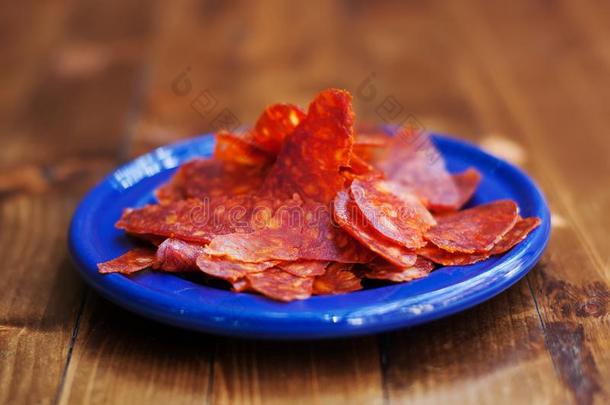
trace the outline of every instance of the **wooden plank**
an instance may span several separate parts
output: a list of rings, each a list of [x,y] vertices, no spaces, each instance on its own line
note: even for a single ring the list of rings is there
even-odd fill
[[[1,12],[3,51],[6,59],[1,68],[0,82],[3,89],[0,99],[0,138],[2,142],[2,167],[0,171],[0,250],[4,265],[0,271],[4,288],[0,303],[0,382],[3,388],[0,394],[0,403],[51,403],[56,395],[57,387],[61,380],[74,326],[82,300],[82,285],[72,272],[66,250],[64,234],[74,203],[65,174],[67,167],[60,161],[47,169],[32,161],[28,150],[36,145],[25,145],[19,134],[25,133],[28,123],[20,121],[16,116],[24,111],[31,112],[32,94],[40,81],[38,64],[45,61],[63,31],[61,25],[69,10],[69,2],[56,2],[50,7],[25,2],[15,7],[10,5]],[[48,141],[57,142],[62,138],[58,127],[47,133]],[[70,173],[78,173],[83,184],[90,180],[89,172],[81,168]],[[57,185],[56,191],[51,191],[52,185]]]
[[[82,285],[73,272],[67,257],[64,234],[68,219],[72,210],[71,202],[56,193],[35,196],[21,195],[3,199],[0,214],[1,229],[0,234],[0,251],[4,264],[0,272],[5,290],[0,299],[0,346],[2,360],[0,364],[0,382],[3,388],[0,394],[0,401],[4,403],[49,403],[53,401],[61,378],[72,335],[72,331],[82,300]]]
[[[25,48],[14,51],[17,62],[11,61],[3,80],[15,79],[18,89],[11,87],[7,97],[20,93],[14,100],[17,104],[0,127],[2,143],[0,177],[1,220],[0,238],[3,242],[0,250],[5,264],[0,271],[5,289],[0,301],[2,358],[0,376],[3,388],[0,399],[4,403],[53,403],[57,398],[73,340],[73,331],[82,308],[85,289],[72,267],[67,250],[65,233],[78,198],[117,162],[117,146],[125,127],[126,114],[134,79],[139,72],[134,61],[112,57],[94,59],[98,67],[82,70],[92,54],[79,48],[74,52],[74,44],[87,40],[89,50],[105,46],[104,38],[91,35],[94,24],[75,27],[87,13],[91,2],[81,2],[73,8],[57,2],[49,6],[26,8],[23,15],[12,21],[14,32],[23,37],[13,45],[23,44]],[[109,32],[120,28],[116,14],[104,16],[92,10]],[[23,74],[14,69],[13,62],[23,67]],[[66,69],[66,53],[70,54],[70,69]],[[119,14],[125,9],[114,8]]]
[[[210,383],[210,357],[213,352],[213,341],[204,335],[169,327],[127,312],[90,292],[88,297],[59,403],[64,404],[74,403],[82,404],[164,403],[181,404],[204,403],[208,398],[208,390]]]
[[[164,326],[128,313],[90,292],[86,301],[62,387],[58,397],[59,403],[114,403],[162,401],[181,403],[204,402],[207,397],[210,375],[210,357],[213,346],[205,336]],[[81,77],[104,72],[121,85],[120,90],[105,82],[105,92],[86,92],[93,105],[104,106],[105,114],[94,119],[101,121],[114,114],[122,118],[111,132],[112,139],[108,139],[108,127],[88,129],[94,140],[106,139],[105,144],[85,143],[86,147],[94,147],[116,157],[125,158],[129,152],[132,125],[141,102],[143,73],[145,69],[147,46],[153,43],[157,17],[161,19],[163,10],[150,3],[143,12],[138,2],[122,2],[120,8],[109,8],[101,4],[83,8],[71,28],[82,35],[82,40],[69,44],[68,59],[76,59],[67,63],[64,70],[68,75]],[[88,60],[91,56],[104,66],[95,68],[79,61],[82,56]],[[83,125],[83,121],[71,124],[79,128]]]
[[[539,298],[540,291],[535,288],[536,284],[535,280],[539,277],[543,277],[547,274],[565,273],[565,269],[581,268],[584,262],[588,262],[586,272],[596,271],[586,248],[576,232],[569,224],[565,218],[569,217],[561,205],[555,201],[560,199],[544,176],[544,171],[540,168],[539,163],[529,162],[524,164],[528,169],[541,183],[545,189],[553,210],[553,214],[555,222],[551,239],[547,252],[538,266],[528,275],[528,281],[534,290],[536,298]],[[471,90],[476,104],[483,111],[490,122],[501,123],[499,127],[501,133],[515,133],[514,120],[502,113],[503,107],[498,110],[498,104],[491,102],[493,91],[483,95],[489,87],[487,83],[480,84],[482,72],[470,74],[464,85]],[[579,263],[578,267],[566,266],[556,262],[555,258],[559,256]],[[513,141],[509,144],[523,150],[530,150],[526,147],[522,147],[522,142]],[[570,305],[575,305],[580,298],[572,295],[570,299],[574,300]],[[563,247],[556,242],[561,239],[569,239],[569,242],[565,242]],[[569,270],[570,275],[564,275],[568,278],[580,277]],[[551,352],[552,358],[558,353],[555,349],[555,353]],[[543,308],[538,299],[539,309]],[[549,336],[545,331],[545,337]]]
[[[596,53],[585,53],[571,62],[558,65],[562,77],[584,77],[588,80],[560,80],[546,69],[548,63],[556,62],[551,57],[563,58],[567,47],[575,43],[585,48],[589,45],[574,26],[566,24],[566,17],[559,12],[528,3],[500,11],[484,7],[480,15],[468,13],[477,22],[463,28],[466,43],[476,50],[481,68],[478,78],[487,76],[489,89],[499,97],[487,95],[497,109],[505,111],[501,125],[507,128],[532,156],[529,167],[545,188],[557,220],[548,250],[541,266],[528,277],[542,318],[546,346],[551,355],[558,377],[569,391],[575,403],[606,403],[610,395],[602,381],[608,380],[608,346],[609,336],[606,318],[609,301],[609,285],[607,240],[599,236],[606,232],[608,194],[598,185],[609,180],[605,154],[608,146],[599,135],[605,126],[600,117],[599,108],[590,108],[583,96],[585,91],[608,81],[607,70],[605,77],[597,76],[595,70],[589,69],[587,58]],[[515,58],[528,58],[531,68],[527,72],[513,68]],[[550,44],[540,45],[536,40],[548,32],[558,33]],[[575,192],[586,196],[588,204],[578,204],[573,198]],[[462,10],[454,8],[455,21],[465,17]],[[586,213],[588,206],[595,206],[596,220]],[[607,97],[609,93],[597,91],[593,97]],[[525,38],[534,45],[523,47]],[[512,24],[518,21],[520,29],[516,30]],[[578,129],[580,138],[572,136]]]
[[[564,74],[575,79],[566,84],[571,85],[576,95],[572,104],[580,108],[580,112],[591,126],[582,127],[581,131],[586,131],[588,137],[598,138],[599,142],[606,145],[606,153],[609,150],[603,139],[608,117],[610,113],[610,91],[599,91],[607,88],[599,84],[608,82],[608,72],[610,72],[610,8],[606,2],[586,3],[580,8],[570,2],[563,1],[562,6],[562,15],[578,28],[581,40],[579,44],[585,57],[577,59],[581,62]],[[578,208],[584,205],[578,212],[579,217],[584,219],[587,223],[578,231],[590,233],[590,244],[595,245],[596,252],[602,256],[599,261],[607,266],[610,261],[610,257],[607,253],[610,246],[605,235],[606,230],[610,223],[607,213],[610,206],[607,195],[602,193],[585,204],[573,204]],[[610,164],[600,164],[603,160],[595,165],[595,177],[599,179],[599,184],[608,183],[610,179]],[[581,189],[580,180],[574,181],[579,188],[574,190],[573,197],[599,189],[593,184]],[[588,226],[593,224],[598,225],[590,231]],[[606,271],[607,277],[610,278],[610,272]],[[577,196],[571,199],[576,200]]]
[[[218,339],[214,357],[214,378],[212,402],[219,404],[283,404],[288,402],[298,404],[380,404],[384,401],[381,389],[381,375],[379,367],[376,338],[369,338],[313,342],[268,342]]]
[[[587,49],[588,43],[575,30],[561,30],[566,24],[565,18],[557,10],[538,7],[520,7],[516,5],[493,13],[491,8],[485,16],[479,16],[481,20],[493,19],[499,22],[491,28],[487,22],[479,28],[467,30],[481,52],[476,57],[487,69],[491,80],[505,100],[519,131],[512,136],[521,138],[529,150],[546,152],[535,156],[537,160],[544,160],[545,175],[554,188],[561,190],[558,195],[562,204],[573,218],[582,239],[591,251],[591,255],[597,263],[598,271],[610,258],[605,240],[597,230],[608,228],[610,219],[605,214],[610,206],[604,189],[599,187],[599,181],[610,179],[610,170],[604,158],[610,150],[603,134],[607,112],[607,92],[595,91],[599,84],[607,81],[607,70],[588,68],[593,65],[600,65],[593,52],[565,57],[571,49]],[[517,58],[529,60],[532,68],[527,70],[514,62]],[[546,43],[542,40],[555,30],[558,34]],[[532,38],[541,38],[537,41],[529,41],[534,45],[526,47],[520,45]],[[577,200],[580,195],[588,197],[586,203],[580,205]],[[522,29],[517,30],[505,21],[517,22]],[[567,76],[572,80],[561,80]],[[493,31],[492,35],[483,35]]]
[[[388,396],[391,403],[410,402],[420,404],[448,403],[457,401],[468,404],[563,403],[569,400],[569,394],[554,378],[553,364],[544,347],[544,338],[536,310],[532,308],[531,294],[526,280],[486,303],[458,315],[426,325],[397,332],[388,335],[385,365]]]

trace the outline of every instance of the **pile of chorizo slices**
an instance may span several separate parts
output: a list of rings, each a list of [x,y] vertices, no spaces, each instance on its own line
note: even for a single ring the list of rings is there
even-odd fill
[[[384,133],[355,133],[350,93],[330,88],[317,95],[306,111],[295,105],[275,104],[265,110],[252,129],[241,133],[218,132],[213,158],[192,160],[183,164],[169,181],[155,191],[158,203],[125,210],[115,226],[141,241],[140,245],[121,256],[98,265],[98,272],[130,274],[146,269],[174,273],[198,272],[211,279],[221,279],[236,293],[251,292],[284,302],[305,299],[313,295],[341,294],[363,289],[362,281],[368,279],[399,283],[425,277],[438,266],[469,265],[509,251],[541,223],[537,217],[522,218],[514,201],[502,200],[463,209],[477,189],[482,177],[474,167],[457,174],[449,173],[442,158],[426,133],[401,130],[391,136]]]

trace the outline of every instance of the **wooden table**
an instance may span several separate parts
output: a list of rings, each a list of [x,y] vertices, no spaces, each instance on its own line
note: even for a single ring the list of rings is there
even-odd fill
[[[0,12],[0,245],[2,293],[0,297],[0,400],[4,403],[243,403],[262,404],[285,403],[487,403],[491,404],[606,403],[610,400],[610,297],[609,284],[610,174],[608,132],[610,112],[610,2],[547,1],[448,3],[424,2],[230,2],[183,0],[169,2],[125,0],[114,2],[59,0],[52,2],[26,1],[5,3]],[[553,234],[544,258],[526,278],[496,298],[464,313],[419,327],[365,338],[307,343],[275,343],[222,338],[178,330],[135,316],[99,297],[78,278],[69,259],[66,243],[67,224],[77,203],[87,189],[118,164],[153,147],[214,128],[222,111],[226,122],[251,123],[264,106],[275,101],[306,103],[318,90],[331,86],[352,89],[360,118],[380,122],[379,105],[391,98],[400,113],[391,120],[407,117],[425,127],[466,137],[525,168],[543,187],[553,210]]]

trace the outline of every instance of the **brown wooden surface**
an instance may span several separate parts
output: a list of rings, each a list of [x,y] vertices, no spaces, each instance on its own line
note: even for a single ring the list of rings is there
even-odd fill
[[[490,403],[610,403],[610,238],[610,174],[608,132],[610,124],[610,3],[569,1],[469,2],[232,2],[181,0],[170,2],[106,2],[62,0],[47,3],[29,0],[4,4],[0,14],[0,245],[2,292],[0,299],[0,403],[240,403],[251,404],[288,403]],[[375,109],[384,97],[393,96],[426,128],[452,133],[472,140],[525,168],[543,187],[553,210],[553,234],[544,258],[526,278],[499,296],[464,313],[419,327],[363,338],[322,342],[274,343],[223,338],[177,330],[133,315],[99,297],[79,280],[71,265],[66,246],[67,225],[80,196],[112,167],[153,147],[211,129],[216,112],[227,107],[244,124],[250,123],[266,104],[277,101],[305,103],[319,90],[331,86],[352,89],[360,118],[379,122]],[[209,91],[218,102],[215,113],[202,116],[190,104],[202,91]],[[186,71],[191,90],[180,94],[172,90],[173,80]],[[369,77],[378,95],[372,102],[356,90]]]

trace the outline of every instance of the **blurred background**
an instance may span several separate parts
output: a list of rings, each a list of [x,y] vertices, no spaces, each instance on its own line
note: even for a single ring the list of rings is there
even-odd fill
[[[113,3],[58,1],[7,4],[0,15],[2,50],[0,116],[4,168],[26,162],[45,164],[87,156],[87,166],[139,154],[151,148],[184,137],[214,130],[219,123],[249,125],[268,103],[282,101],[306,104],[319,89],[340,86],[354,92],[356,113],[361,121],[402,123],[405,116],[430,130],[446,132],[482,142],[488,147],[524,164],[534,157],[560,178],[578,179],[582,194],[594,192],[598,183],[584,172],[592,161],[603,160],[609,150],[601,130],[609,115],[608,67],[610,63],[608,5],[603,1],[576,6],[573,2],[537,1],[508,4],[500,2],[406,2],[402,1],[264,2],[207,1],[141,2],[130,0]]]
[[[3,4],[0,15],[0,252],[4,290],[0,303],[4,398],[24,402],[108,399],[105,389],[110,380],[123,399],[164,398],[200,399],[196,376],[177,385],[166,375],[196,375],[210,369],[230,382],[229,365],[255,358],[265,374],[250,376],[272,382],[289,374],[322,399],[324,391],[307,376],[314,375],[330,383],[331,397],[368,403],[409,398],[432,401],[463,394],[493,402],[500,391],[507,403],[519,399],[586,403],[599,398],[610,373],[607,328],[610,208],[607,134],[610,114],[610,1],[360,1],[162,1],[26,0]],[[212,352],[201,349],[198,337],[135,318],[97,297],[78,280],[69,261],[64,238],[73,209],[86,190],[116,165],[160,145],[217,129],[251,124],[267,104],[280,101],[304,104],[326,86],[350,89],[359,121],[413,125],[466,138],[526,169],[542,185],[553,210],[553,236],[545,258],[526,280],[498,298],[457,318],[393,336],[381,346],[366,339],[344,345],[300,346],[319,367],[304,377],[267,350],[293,355],[291,346],[274,348],[206,340]],[[552,329],[542,327],[561,320],[582,341],[553,340]],[[152,365],[144,360],[177,341],[184,347],[172,355],[184,362],[159,359]],[[297,388],[259,383],[269,395],[293,399]],[[215,395],[234,400],[236,387],[221,379]],[[584,318],[574,309],[584,302],[600,310]],[[135,367],[125,379],[131,386],[126,390],[115,375],[126,367]],[[353,390],[348,380],[336,383],[339,375],[350,375],[366,389]],[[394,363],[387,361],[387,347],[410,347],[408,352],[393,349]],[[487,375],[485,386],[469,384],[468,379]],[[564,359],[562,350],[576,345],[581,348]],[[261,394],[255,389],[241,394],[244,399]],[[477,330],[494,322],[497,329]],[[45,368],[44,377],[30,371]],[[378,363],[378,350],[387,363]],[[156,365],[170,374],[156,373]]]

